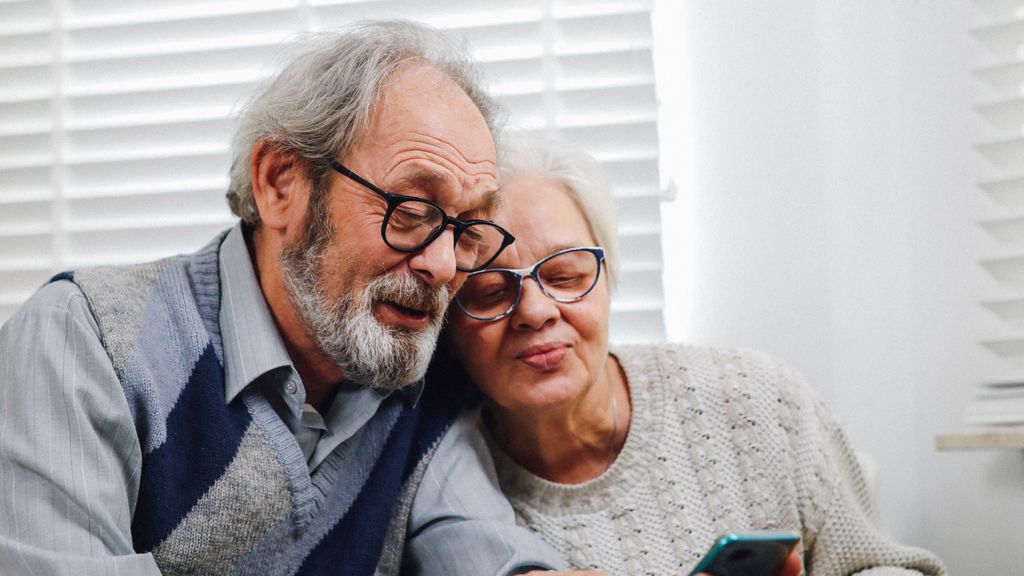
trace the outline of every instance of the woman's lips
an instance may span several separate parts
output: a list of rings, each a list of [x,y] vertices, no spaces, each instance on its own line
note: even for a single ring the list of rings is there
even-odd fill
[[[567,345],[545,345],[531,347],[519,354],[516,358],[531,367],[535,369],[546,371],[556,369],[567,353],[569,348]]]

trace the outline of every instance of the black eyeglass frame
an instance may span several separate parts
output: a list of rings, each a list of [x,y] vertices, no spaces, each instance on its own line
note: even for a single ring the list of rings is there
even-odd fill
[[[458,271],[469,272],[480,271],[494,260],[501,252],[515,241],[514,235],[492,221],[483,219],[461,220],[448,215],[440,205],[430,200],[419,197],[386,192],[332,158],[330,165],[332,169],[382,197],[387,202],[387,209],[381,224],[381,236],[386,245],[396,251],[404,253],[413,253],[423,249],[439,237],[449,225],[454,227],[453,237],[454,245],[457,245],[462,233],[472,225],[487,225],[498,230],[502,236],[502,242],[498,249],[484,262],[471,268],[464,268],[457,266]],[[394,210],[403,203],[411,201],[429,205],[436,209],[442,216],[442,221],[424,240],[414,247],[405,248],[396,246],[389,241],[386,232],[388,223]]]
[[[472,314],[464,308],[457,294],[454,299],[461,312],[473,319],[486,322],[500,320],[512,314],[518,305],[522,294],[522,283],[524,278],[529,277],[535,281],[543,294],[554,301],[561,303],[571,303],[579,301],[586,297],[596,287],[601,276],[601,270],[605,261],[605,255],[602,247],[574,247],[555,252],[543,258],[531,266],[517,269],[495,268],[480,270],[470,273],[469,277],[485,273],[508,273],[514,275],[517,279],[515,296],[508,309],[496,316],[490,317],[483,317]],[[591,286],[580,295],[569,298],[558,297],[548,292],[539,277],[539,270],[542,265],[554,258],[564,254],[578,251],[585,251],[594,254],[598,262],[598,268]]]

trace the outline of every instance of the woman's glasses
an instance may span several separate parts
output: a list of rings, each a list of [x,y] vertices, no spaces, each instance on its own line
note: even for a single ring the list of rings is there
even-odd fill
[[[604,253],[601,247],[578,247],[560,251],[543,258],[532,266],[518,269],[486,269],[471,273],[457,295],[455,301],[464,314],[472,318],[483,321],[492,321],[506,317],[513,312],[520,299],[523,279],[528,277],[534,280],[546,296],[558,302],[567,303],[578,301],[591,292],[599,280]]]

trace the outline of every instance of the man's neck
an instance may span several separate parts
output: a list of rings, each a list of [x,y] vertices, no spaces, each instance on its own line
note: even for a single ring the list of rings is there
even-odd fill
[[[306,402],[315,408],[322,414],[326,413],[344,377],[343,373],[330,359],[326,358],[312,342],[307,343],[313,348],[293,348],[288,339],[283,337],[285,346],[293,365],[301,378],[306,395]],[[309,361],[312,357],[316,357],[314,361]]]

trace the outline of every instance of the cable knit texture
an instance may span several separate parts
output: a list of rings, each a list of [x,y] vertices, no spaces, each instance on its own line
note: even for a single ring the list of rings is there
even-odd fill
[[[614,348],[628,377],[633,413],[627,440],[615,463],[600,477],[579,485],[554,484],[529,473],[496,448],[490,439],[501,486],[514,506],[519,521],[548,541],[577,568],[598,568],[614,574],[669,576],[688,573],[719,534],[730,531],[794,529],[802,535],[807,573],[814,576],[947,574],[940,560],[927,551],[897,544],[879,527],[878,514],[845,434],[820,400],[791,370],[765,355],[742,351],[674,345]]]

